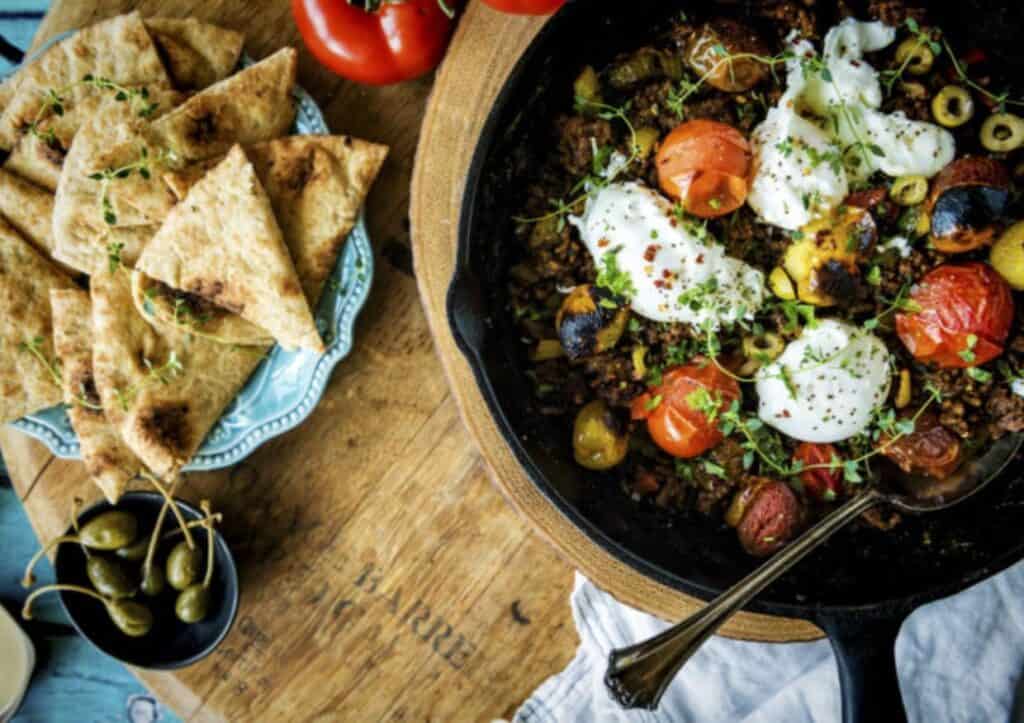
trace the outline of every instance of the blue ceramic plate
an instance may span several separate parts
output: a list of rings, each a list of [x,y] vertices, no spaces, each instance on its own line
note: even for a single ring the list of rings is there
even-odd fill
[[[232,465],[242,460],[263,442],[295,427],[309,415],[322,396],[332,370],[352,349],[354,322],[369,293],[373,271],[373,257],[364,218],[360,218],[344,246],[336,267],[325,289],[315,314],[317,326],[327,347],[323,355],[299,351],[289,352],[275,345],[204,441],[198,452],[184,470],[212,470]],[[33,414],[10,423],[16,428],[41,441],[58,457],[80,459],[79,443],[62,404]],[[310,95],[297,86],[293,92],[298,108],[292,134],[329,134],[321,112]],[[252,63],[248,58],[243,58],[243,66]]]

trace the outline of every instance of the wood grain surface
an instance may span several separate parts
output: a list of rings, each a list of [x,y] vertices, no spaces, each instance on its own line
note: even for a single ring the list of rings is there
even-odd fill
[[[187,721],[364,721],[387,720],[482,721],[508,716],[541,681],[569,663],[577,644],[567,603],[573,572],[507,505],[490,483],[474,445],[464,430],[437,358],[412,274],[407,217],[413,156],[432,78],[379,90],[348,83],[323,70],[303,50],[299,81],[319,102],[331,129],[390,144],[392,152],[369,200],[368,218],[378,264],[372,294],[357,324],[355,352],[337,367],[322,403],[301,427],[264,445],[240,466],[216,473],[190,475],[183,496],[194,500],[206,494],[225,515],[224,531],[240,563],[242,598],[239,619],[225,643],[208,660],[178,673],[137,672],[145,684]],[[144,15],[195,16],[246,32],[246,52],[258,58],[287,43],[301,48],[286,0],[255,3],[233,0],[67,2],[55,2],[35,41],[138,6]],[[64,528],[73,495],[97,499],[80,463],[53,459],[42,445],[6,428],[0,440],[14,482],[37,532],[44,538]]]

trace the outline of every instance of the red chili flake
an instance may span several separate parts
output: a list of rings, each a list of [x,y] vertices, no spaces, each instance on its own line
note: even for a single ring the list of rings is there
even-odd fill
[[[663,269],[662,276],[666,279],[671,279],[673,276],[672,272],[667,269]]]
[[[653,244],[646,247],[644,254],[644,259],[649,262],[653,262],[657,254],[660,249],[660,245]]]
[[[705,263],[704,262],[705,258],[703,252],[696,257],[696,263],[701,264]]]
[[[783,409],[780,415],[784,418],[790,418],[791,414],[788,409]]]
[[[662,288],[666,285],[664,281],[660,279],[656,279],[655,281],[654,279],[653,285],[657,288]]]
[[[606,247],[610,244],[610,240],[605,238],[601,238],[597,243],[598,247],[602,248]]]

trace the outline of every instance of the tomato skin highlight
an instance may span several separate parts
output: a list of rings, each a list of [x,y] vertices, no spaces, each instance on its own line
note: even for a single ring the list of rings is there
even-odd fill
[[[748,193],[752,161],[752,152],[748,141],[738,130],[724,123],[701,119],[682,123],[667,136],[658,151],[656,163],[660,187],[670,197],[681,202],[687,212],[701,218],[715,218],[728,214],[742,206]]]
[[[922,279],[910,296],[920,307],[919,311],[896,314],[896,331],[904,345],[919,361],[932,363],[944,368],[965,368],[987,363],[1001,355],[1014,317],[1014,304],[1010,288],[1004,279],[989,265],[981,262],[972,262],[964,264],[945,264],[933,270]]]
[[[878,441],[878,447],[883,455],[891,460],[904,472],[921,474],[938,479],[945,479],[958,468],[962,460],[962,448],[960,440],[953,433],[942,426],[936,414],[929,412],[922,415],[917,421],[913,432],[900,438],[892,438],[887,435],[881,436]]]
[[[529,15],[550,15],[564,5],[566,0],[484,0],[485,4],[499,11],[512,14]]]
[[[718,407],[719,413],[727,411],[732,402],[742,398],[738,383],[707,360],[698,359],[688,364],[675,367],[663,373],[662,383],[648,392],[634,399],[631,405],[631,415],[634,420],[646,420],[649,434],[656,444],[670,455],[681,458],[697,457],[720,443],[724,437],[718,426],[718,420],[709,421],[705,412],[692,406],[689,399],[691,394],[704,390],[714,399],[721,399]]]
[[[342,0],[292,0],[292,13],[305,45],[319,62],[333,72],[356,82],[373,85],[386,85],[416,78],[434,69],[444,56],[455,22],[445,14],[437,0],[405,0],[401,3],[383,3],[379,10],[371,12]],[[449,5],[456,6],[455,0],[449,0]]]
[[[834,458],[838,458],[838,454],[833,444],[803,442],[796,449],[794,455],[795,460],[803,463],[805,467],[816,467],[812,469],[806,469],[800,473],[800,479],[804,493],[813,500],[828,502],[835,501],[843,492],[842,478],[841,471],[815,466],[830,464]]]

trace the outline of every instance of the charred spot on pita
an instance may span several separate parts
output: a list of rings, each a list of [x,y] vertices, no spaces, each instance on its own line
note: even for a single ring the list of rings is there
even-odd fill
[[[143,438],[150,440],[159,445],[174,452],[184,454],[190,447],[191,434],[186,424],[189,410],[189,406],[187,402],[176,403],[167,403],[157,404],[141,412],[138,419],[139,430]]]
[[[208,143],[216,139],[218,134],[218,125],[216,116],[213,111],[206,110],[195,116],[189,118],[189,124],[185,134],[188,139],[197,144]]]

